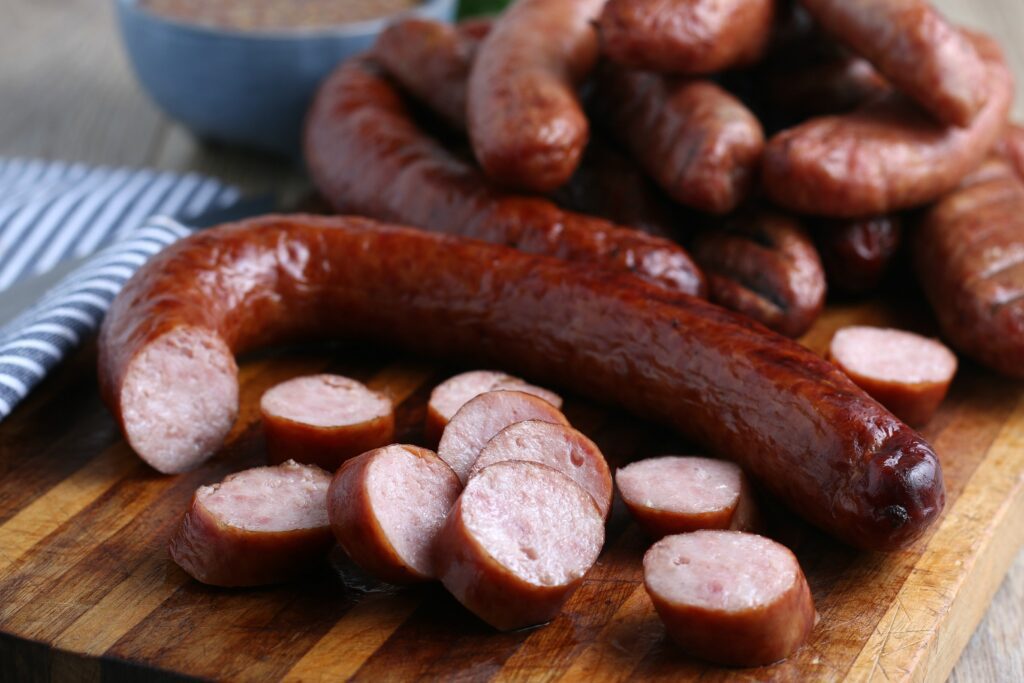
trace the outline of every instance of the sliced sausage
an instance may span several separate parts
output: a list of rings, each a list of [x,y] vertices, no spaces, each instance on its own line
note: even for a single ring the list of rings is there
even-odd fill
[[[127,282],[103,321],[98,342],[98,377],[102,396],[131,448],[160,472],[175,472],[194,467],[220,449],[237,415],[238,377],[233,354],[295,339],[332,337],[357,338],[451,361],[500,364],[526,376],[545,377],[558,386],[676,429],[682,436],[740,464],[755,482],[803,517],[854,546],[876,549],[902,548],[921,536],[939,515],[945,500],[941,465],[927,442],[852,383],[839,369],[801,345],[705,301],[647,285],[636,278],[480,242],[387,225],[358,217],[266,216],[196,233],[159,252]]]
[[[551,191],[568,181],[578,164],[589,137],[589,124],[574,90],[596,64],[598,53],[597,35],[591,23],[596,20],[605,0],[516,0],[495,22],[480,48],[470,73],[467,108],[470,137],[476,157],[489,177],[504,185],[539,192]]]
[[[580,432],[566,425],[534,420],[527,420],[507,426],[487,442],[470,470],[469,479],[494,463],[511,460],[536,462],[549,466],[570,477],[591,495],[603,517],[607,518],[612,502],[613,489],[611,473],[604,456],[596,444]]]
[[[835,363],[857,384],[908,424],[918,426],[927,424],[946,395],[957,368],[957,359],[951,351],[938,341],[905,331],[864,326],[850,326],[838,330],[833,337],[829,349],[829,358]]]
[[[815,240],[828,282],[829,289],[849,294],[861,294],[874,290],[878,287],[898,252],[902,242],[902,221],[899,215],[886,215],[867,219],[831,220],[819,221],[815,226]]]
[[[355,564],[376,578],[392,583],[410,583],[436,578],[432,556],[434,542],[448,514],[462,490],[462,486],[454,472],[433,452],[416,446],[394,444],[365,453],[346,462],[333,478],[327,496],[327,506],[331,527],[338,542]]]
[[[677,244],[592,217],[566,212],[545,199],[504,194],[493,189],[474,166],[458,158],[416,125],[399,94],[371,63],[357,59],[344,62],[323,84],[308,118],[305,142],[306,157],[314,183],[337,211],[414,225],[432,231],[457,234],[526,251],[599,264],[610,269],[626,271],[672,290],[701,294],[704,288],[703,277],[684,249]]]
[[[820,314],[825,302],[826,280],[818,254],[809,236],[796,220],[774,211],[756,209],[734,217],[723,227],[706,229],[696,236],[692,244],[692,253],[708,279],[710,299],[716,303],[744,314],[786,336],[797,337],[807,331]]]
[[[749,194],[764,146],[764,135],[760,122],[738,99],[710,81],[672,78],[655,73],[636,71],[608,63],[599,70],[593,102],[596,114],[606,129],[632,155],[651,178],[677,202],[709,213],[722,214],[732,211]]]
[[[938,320],[943,337],[956,349],[1006,375],[1024,379],[1024,184],[1005,163],[994,162],[986,165],[987,177],[973,178],[961,188],[942,199],[926,212],[912,235],[911,250],[919,282]]]
[[[694,0],[671,2],[660,0],[609,0],[601,15],[599,25],[603,53],[617,62],[636,68],[679,74],[708,74],[754,63],[761,57],[770,42],[775,15],[775,0]]]
[[[1013,80],[999,46],[988,37],[976,35],[972,39],[988,66],[983,78],[989,90],[984,107],[968,128],[959,128],[935,122],[902,93],[894,92],[872,101],[850,114],[816,118],[771,137],[764,151],[762,182],[767,196],[783,207],[800,213],[853,218],[884,214],[928,203],[951,191],[970,170],[979,165],[1002,132],[1012,100]]]
[[[750,486],[740,467],[731,462],[695,456],[664,456],[635,462],[617,470],[615,477],[616,486],[632,517],[649,534],[655,538],[702,529],[717,529],[752,530],[756,524],[756,506]]]
[[[487,442],[507,426],[526,420],[539,420],[568,426],[568,421],[560,411],[542,398],[521,391],[507,390],[497,390],[479,395],[464,404],[449,421],[443,432],[438,448],[438,454],[456,473],[463,484],[467,481],[471,468]]]
[[[982,110],[988,96],[985,63],[973,44],[960,30],[949,24],[927,0],[800,0],[811,16],[820,27],[866,58],[897,88],[911,97],[941,122],[960,127],[969,125]]]
[[[670,638],[687,654],[700,659],[729,666],[763,666],[789,657],[807,640],[815,624],[816,616],[812,597],[804,575],[795,556],[784,546],[761,536],[734,531],[703,530],[664,538],[650,548],[644,556],[644,583]]]
[[[319,468],[290,461],[277,466],[256,468],[230,475],[220,483],[199,488],[169,544],[170,557],[192,577],[205,584],[229,587],[255,586],[282,582],[303,573],[325,557],[333,542],[327,515],[326,497],[331,476]]]
[[[463,405],[476,396],[496,390],[513,390],[535,395],[545,400],[557,409],[561,409],[563,401],[561,397],[552,391],[532,385],[519,378],[496,371],[471,371],[451,377],[434,388],[428,401],[425,432],[426,439],[433,444],[438,443],[447,424]]]
[[[393,441],[395,429],[394,405],[387,396],[371,390],[358,381],[335,375],[322,374],[295,378],[277,385],[263,394],[260,407],[269,460],[276,464],[289,459],[308,464],[314,464],[333,473],[345,460]]]
[[[512,630],[552,620],[598,558],[604,541],[604,519],[590,495],[563,473],[534,462],[503,461],[482,470],[468,484],[449,515],[435,545],[435,566],[444,585],[464,606],[498,630]]]
[[[464,130],[466,126],[466,89],[471,66],[480,43],[490,30],[490,20],[470,20],[454,26],[447,23],[417,18],[412,18],[392,23],[377,37],[371,55],[404,89],[442,118],[455,130]]]

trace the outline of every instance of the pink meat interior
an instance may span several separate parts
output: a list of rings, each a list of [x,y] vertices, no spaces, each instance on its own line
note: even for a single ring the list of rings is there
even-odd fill
[[[644,559],[645,582],[650,590],[667,600],[678,604],[716,610],[737,611],[772,604],[797,581],[799,569],[795,557],[782,545],[761,536],[733,531],[702,530],[696,532],[665,537],[650,549]]]
[[[232,475],[219,484],[201,487],[197,492],[197,499],[206,509],[224,524],[249,531],[276,532],[318,528],[328,525],[327,508],[327,492],[331,476],[317,467],[302,465],[289,461],[279,466],[254,468]]]
[[[431,575],[432,564],[430,556],[432,543],[461,491],[461,484],[450,468],[432,453],[424,457],[399,445],[391,445],[377,452],[367,470],[367,490],[372,508],[378,522],[394,549],[404,562],[425,575]]]
[[[261,409],[266,413],[301,423],[321,427],[337,427],[361,424],[386,415],[393,409],[389,398],[371,390],[359,382],[348,378],[334,375],[322,374],[296,378],[282,383],[267,391],[261,399]]]
[[[622,497],[631,504],[652,509],[687,514],[695,514],[730,509],[737,504],[741,489],[741,469],[734,463],[702,457],[664,456],[635,462],[617,471],[615,480]]]
[[[535,463],[506,461],[487,467],[468,484],[461,497],[462,516],[467,529],[491,557],[525,581],[540,586],[566,585],[582,576],[597,559],[604,541],[603,518],[587,493],[566,476],[552,469]]]
[[[450,378],[435,388],[430,397],[430,405],[443,417],[450,420],[463,405],[478,395],[497,390],[515,390],[535,395],[549,402],[557,408],[561,407],[562,399],[556,394],[548,390],[528,384],[523,380],[497,371],[470,371]]]
[[[912,333],[899,330],[864,326],[851,326],[838,331],[833,338],[830,349],[832,356],[843,368],[852,373],[878,380],[911,384],[927,382],[947,382],[955,372],[957,363],[955,355],[940,342]]]
[[[173,473],[190,469],[210,455],[220,446],[236,419],[238,407],[237,367],[232,354],[221,339],[206,330],[182,327],[164,334],[133,359],[127,369],[121,392],[121,405],[126,434],[131,447],[160,472]]]

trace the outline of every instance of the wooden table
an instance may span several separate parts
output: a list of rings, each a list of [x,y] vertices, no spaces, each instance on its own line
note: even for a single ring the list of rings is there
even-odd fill
[[[220,176],[251,191],[303,187],[300,172],[275,160],[228,149],[202,147],[180,127],[166,120],[137,89],[118,42],[109,2],[100,4],[93,0],[0,0],[0,155],[22,155],[108,164],[195,170]],[[954,680],[1024,680],[1024,551],[1020,554],[952,674]],[[1006,47],[1017,74],[1024,78],[1024,4],[1017,0],[939,0],[939,4],[955,19],[992,31]],[[1024,112],[1019,96],[1017,114]]]

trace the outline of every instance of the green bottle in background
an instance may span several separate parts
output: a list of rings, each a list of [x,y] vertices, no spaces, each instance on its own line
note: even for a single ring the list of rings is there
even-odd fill
[[[459,8],[459,17],[461,18],[479,15],[497,14],[509,4],[510,0],[461,0]]]

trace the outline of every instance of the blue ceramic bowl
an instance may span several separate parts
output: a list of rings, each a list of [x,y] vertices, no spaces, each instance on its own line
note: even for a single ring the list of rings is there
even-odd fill
[[[159,16],[140,7],[137,0],[115,0],[122,36],[137,78],[158,106],[201,138],[232,143],[295,157],[299,155],[302,123],[318,84],[341,60],[371,46],[380,30],[396,17],[337,26],[309,29],[285,29],[271,32],[231,30],[184,23]],[[456,0],[427,0],[407,14],[447,21],[455,17]]]

